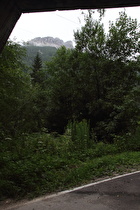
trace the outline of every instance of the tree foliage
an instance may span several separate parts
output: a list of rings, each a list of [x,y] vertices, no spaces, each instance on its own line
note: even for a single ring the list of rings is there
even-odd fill
[[[30,100],[31,92],[30,93],[31,87],[30,78],[26,71],[25,71],[27,67],[22,63],[22,57],[23,57],[25,53],[20,45],[10,42],[9,41],[5,47],[5,48],[0,56],[0,114],[0,126],[1,134],[5,133],[8,135],[13,135],[17,134],[19,130],[24,130],[25,126],[25,120],[27,116],[26,112],[28,108],[27,108]]]
[[[90,10],[85,17],[85,24],[81,29],[74,33],[76,45],[74,49],[68,49],[61,47],[51,61],[46,62],[46,67],[42,66],[42,60],[39,54],[35,56],[30,74],[28,73],[27,68],[22,61],[23,52],[21,47],[13,43],[8,43],[0,58],[0,65],[1,69],[0,76],[1,81],[0,86],[1,92],[0,99],[1,111],[0,122],[1,130],[10,134],[21,132],[37,132],[45,130],[61,133],[65,132],[68,122],[80,122],[86,119],[90,124],[90,134],[98,141],[103,141],[112,142],[114,136],[128,133],[132,133],[135,129],[139,119],[140,101],[139,97],[140,87],[139,77],[140,73],[139,42],[139,26],[136,21],[128,17],[125,12],[120,13],[119,17],[115,23],[110,23],[109,31],[106,35],[102,22],[103,14],[101,10],[99,20],[93,20],[94,13]]]
[[[42,60],[39,54],[40,53],[37,53],[34,59],[32,66],[32,71],[31,76],[33,83],[41,83],[41,76],[42,64]]]
[[[116,21],[116,23],[110,23],[109,33],[105,34],[104,28],[100,18],[99,20],[94,20],[91,11],[85,17],[85,25],[73,35],[75,35],[76,46],[74,50],[66,50],[65,48],[61,48],[54,59],[46,65],[49,72],[51,85],[50,86],[50,103],[52,106],[52,112],[49,112],[49,117],[54,122],[55,120],[55,128],[66,126],[68,119],[77,120],[85,119],[90,120],[91,128],[96,134],[98,140],[112,141],[114,135],[120,135],[124,133],[133,131],[136,126],[139,109],[137,101],[138,88],[137,83],[139,67],[137,53],[139,53],[139,29],[136,20],[127,17],[125,12],[120,13],[120,17]]]
[[[104,54],[105,42],[105,34],[104,30],[103,25],[101,22],[101,17],[99,20],[95,20],[92,18],[92,14],[94,14],[90,9],[88,15],[85,15],[85,24],[81,29],[74,33],[75,40],[76,44],[76,49],[81,52],[87,52],[92,54],[92,56],[99,57],[100,57]]]
[[[121,12],[119,17],[116,21],[115,23],[111,22],[110,23],[109,32],[107,41],[107,45],[109,56],[111,59],[116,60],[120,59],[120,60],[125,62],[134,59],[136,56],[140,51],[140,35],[139,26],[136,19],[132,19],[132,18],[127,16],[127,15],[124,10],[124,12]]]

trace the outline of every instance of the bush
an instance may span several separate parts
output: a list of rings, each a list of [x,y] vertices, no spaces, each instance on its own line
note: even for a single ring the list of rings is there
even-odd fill
[[[65,134],[70,136],[70,137],[72,144],[72,149],[80,150],[82,150],[80,151],[85,150],[92,147],[93,143],[92,139],[90,137],[90,126],[88,121],[84,119],[84,120],[80,121],[82,122],[74,121],[73,122],[71,121],[69,122],[67,127],[66,132]]]
[[[127,133],[126,135],[122,136],[115,136],[114,134],[114,140],[115,144],[118,148],[120,152],[123,151],[140,151],[140,127],[138,126],[134,134]]]

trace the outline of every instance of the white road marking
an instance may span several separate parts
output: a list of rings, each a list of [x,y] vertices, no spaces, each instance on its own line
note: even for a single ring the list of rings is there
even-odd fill
[[[13,206],[10,208],[6,208],[6,210],[11,209],[17,208],[18,207],[23,206],[37,202],[38,202],[52,198],[57,197],[61,195],[62,195],[72,192],[85,188],[100,184],[101,183],[107,182],[113,180],[117,179],[131,175],[135,174],[140,173],[140,171],[137,171],[129,173],[121,175],[120,175],[113,177],[103,180],[88,184],[78,187],[68,190],[67,190],[60,192],[50,195],[45,196],[35,199],[32,200],[27,202],[18,204]]]

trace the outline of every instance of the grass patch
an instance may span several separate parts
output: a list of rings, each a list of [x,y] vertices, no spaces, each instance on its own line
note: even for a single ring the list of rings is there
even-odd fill
[[[1,149],[0,162],[1,166],[0,179],[0,195],[1,199],[12,198],[21,198],[26,197],[31,198],[46,194],[63,190],[90,182],[100,177],[109,176],[115,173],[119,173],[119,174],[132,169],[140,170],[140,153],[135,145],[135,148],[132,147],[127,149],[119,146],[119,142],[117,140],[117,144],[93,143],[90,148],[83,149],[83,148],[76,150],[70,137],[65,135],[55,137],[49,134],[33,134],[31,135],[25,135],[19,138],[13,139],[6,139],[4,143],[1,141]],[[140,140],[135,139],[135,144]]]

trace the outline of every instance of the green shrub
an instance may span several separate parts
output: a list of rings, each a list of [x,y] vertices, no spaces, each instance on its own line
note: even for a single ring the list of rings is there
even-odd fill
[[[137,128],[134,134],[127,133],[126,135],[122,136],[114,136],[114,140],[115,144],[118,148],[120,152],[123,151],[140,151],[140,127],[137,127]]]
[[[81,150],[86,150],[86,149],[91,147],[92,145],[92,139],[90,137],[90,129],[89,122],[87,120],[83,120],[80,122],[77,121],[69,122],[66,130],[66,135],[69,135],[71,139],[72,143],[72,149]]]

